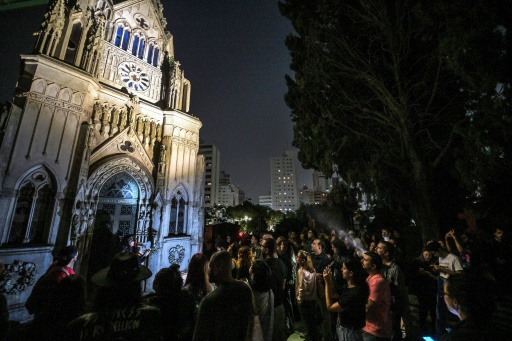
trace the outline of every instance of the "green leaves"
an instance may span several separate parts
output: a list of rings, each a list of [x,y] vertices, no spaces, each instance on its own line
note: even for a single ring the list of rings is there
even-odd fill
[[[501,149],[510,139],[510,109],[511,69],[509,65],[511,41],[509,30],[511,9],[498,1],[440,0],[429,1],[335,0],[288,0],[280,3],[281,13],[291,21],[297,33],[288,37],[286,43],[292,58],[291,69],[294,74],[286,77],[288,92],[285,97],[294,123],[294,145],[300,149],[299,159],[304,166],[320,170],[330,175],[335,164],[342,176],[387,200],[387,205],[406,209],[409,215],[425,228],[430,235],[435,234],[443,216],[455,216],[455,212],[447,212],[463,204],[443,201],[474,196],[476,187],[482,189],[486,178],[479,169],[492,173],[502,159],[511,157]]]

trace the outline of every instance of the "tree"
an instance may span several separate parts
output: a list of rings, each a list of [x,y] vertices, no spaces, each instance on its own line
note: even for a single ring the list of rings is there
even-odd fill
[[[395,210],[406,213],[421,228],[423,241],[438,238],[440,226],[454,220],[463,206],[485,193],[486,181],[511,157],[505,147],[510,138],[511,58],[509,52],[512,40],[510,34],[511,6],[500,1],[442,0],[423,1],[419,0],[285,0],[279,4],[282,15],[290,20],[296,32],[285,40],[292,58],[291,68],[295,77],[286,76],[288,91],[285,98],[294,122],[294,144],[299,150],[299,159],[304,167],[317,169],[330,176],[335,165],[339,174],[350,184],[358,184],[365,192],[374,194],[378,201]]]

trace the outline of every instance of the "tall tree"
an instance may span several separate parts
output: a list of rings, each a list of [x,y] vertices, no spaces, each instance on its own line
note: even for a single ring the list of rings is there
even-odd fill
[[[299,156],[303,166],[320,170],[329,176],[335,166],[342,177],[350,183],[357,183],[391,208],[405,212],[421,228],[424,241],[438,238],[439,227],[451,218],[476,196],[482,195],[487,177],[505,160],[511,158],[504,148],[511,134],[510,103],[511,88],[510,27],[511,8],[501,1],[441,0],[285,0],[279,4],[282,15],[290,20],[296,32],[285,40],[292,57],[291,69],[295,77],[286,76],[288,92],[285,98],[291,110],[294,123],[294,145],[300,149]]]

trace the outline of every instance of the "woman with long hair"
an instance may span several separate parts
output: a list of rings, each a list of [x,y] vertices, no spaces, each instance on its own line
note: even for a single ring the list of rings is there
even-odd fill
[[[200,253],[197,253],[192,256],[189,263],[189,266],[184,288],[190,292],[193,296],[196,302],[196,305],[199,306],[200,302],[206,295],[212,291],[212,287],[209,281],[208,274],[208,258],[204,255]]]
[[[242,246],[238,251],[238,258],[236,263],[237,269],[237,274],[236,279],[240,280],[244,280],[249,278],[250,277],[249,270],[253,261],[253,257],[251,249],[249,246]]]
[[[255,309],[255,313],[259,316],[263,334],[263,340],[268,341],[272,340],[274,320],[274,297],[272,289],[273,285],[272,275],[270,267],[261,259],[255,260],[250,268],[250,283],[253,293]]]
[[[368,300],[369,290],[368,286],[366,282],[367,274],[364,270],[360,262],[352,258],[344,258],[342,261],[342,275],[347,284],[343,289],[341,296],[337,294],[334,288],[332,275],[329,266],[324,270],[323,275],[325,282],[325,294],[326,304],[329,311],[334,313],[338,313],[338,317],[336,329],[339,341],[363,341],[362,330],[366,322],[366,305]]]
[[[288,334],[293,334],[295,330],[294,325],[294,319],[293,306],[296,305],[295,294],[295,285],[297,270],[297,264],[294,252],[290,242],[283,237],[277,237],[277,249],[279,257],[285,264],[287,268],[285,289],[284,296],[284,302],[283,300],[286,315],[285,318],[285,329]]]
[[[306,325],[308,341],[312,341],[321,340],[321,336],[317,327],[315,316],[317,301],[317,287],[316,274],[310,254],[304,250],[299,250],[296,260],[298,268],[295,286],[296,297],[302,320]]]

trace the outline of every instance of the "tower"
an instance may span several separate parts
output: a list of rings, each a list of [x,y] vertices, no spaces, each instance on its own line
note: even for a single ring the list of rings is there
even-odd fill
[[[203,156],[205,160],[205,187],[204,191],[205,199],[205,207],[212,207],[219,204],[220,169],[220,152],[215,145],[205,144],[201,144],[199,150],[199,154]]]
[[[284,213],[291,211],[295,211],[299,207],[296,169],[295,162],[295,152],[287,150],[279,157],[271,157],[270,165],[271,175],[271,187],[272,209],[277,211],[278,209]]]
[[[19,281],[10,281],[6,291],[12,319],[23,320],[26,313],[23,307],[35,281],[49,266],[56,251],[70,243],[79,247],[79,257],[74,270],[89,279],[95,272],[109,264],[111,258],[119,249],[119,242],[125,235],[133,235],[139,244],[151,246],[154,251],[147,264],[154,272],[175,263],[186,269],[191,255],[201,250],[203,227],[203,186],[204,158],[198,155],[200,120],[189,113],[191,85],[174,56],[173,37],[167,30],[161,0],[112,1],[108,0],[78,0],[74,2],[55,0],[50,2],[35,44],[34,53],[21,56],[21,71],[0,143],[0,256],[6,265],[6,271]],[[151,289],[151,279],[145,284]]]

